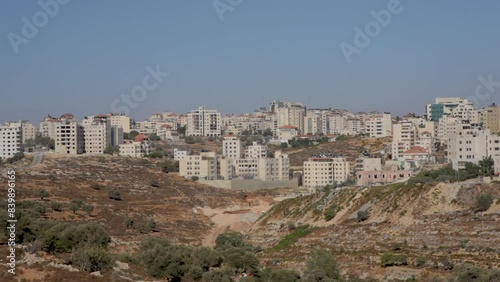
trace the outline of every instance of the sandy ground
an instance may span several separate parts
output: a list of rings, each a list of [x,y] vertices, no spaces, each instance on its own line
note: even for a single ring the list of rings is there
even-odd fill
[[[271,203],[265,201],[259,200],[257,205],[249,206],[234,206],[222,209],[215,209],[208,207],[201,207],[197,208],[197,212],[201,212],[211,219],[214,224],[213,228],[205,238],[202,245],[211,247],[215,246],[215,241],[218,235],[226,231],[232,230],[230,231],[247,232],[253,224],[260,216],[264,212],[270,209],[272,205]],[[233,214],[227,213],[223,213],[227,211],[234,212],[243,211],[247,212]]]

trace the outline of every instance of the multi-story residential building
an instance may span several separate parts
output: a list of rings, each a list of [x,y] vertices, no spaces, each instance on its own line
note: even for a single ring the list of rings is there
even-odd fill
[[[257,179],[263,181],[274,181],[289,180],[289,176],[290,162],[287,154],[284,154],[278,150],[273,158],[253,158],[235,159],[219,158],[220,176],[221,178],[227,180],[238,178],[249,179]]]
[[[54,122],[55,126],[55,147],[54,149],[56,153],[64,154],[68,154],[72,155],[84,153],[84,136],[83,127],[74,120],[69,119],[65,119],[58,122]]]
[[[186,157],[189,153],[189,151],[181,150],[180,150],[176,148],[174,150],[174,160],[179,161],[185,159]]]
[[[300,103],[287,102],[283,102],[283,104],[279,104],[282,102],[274,102],[278,105],[283,105],[276,108],[276,104],[274,107],[274,111],[277,116],[277,128],[284,126],[290,125],[296,127],[299,133],[304,133],[304,118],[306,110],[305,106]],[[271,108],[273,108],[273,104],[271,104]]]
[[[70,113],[66,113],[59,118],[56,118],[49,115],[43,119],[43,120],[40,124],[40,126],[39,131],[42,136],[51,138],[51,139],[55,140],[56,138],[56,124],[57,122],[66,121],[75,121],[74,115]]]
[[[173,128],[171,124],[163,124],[157,129],[156,134],[163,140],[175,141],[179,141],[179,135],[177,130]]]
[[[395,182],[399,181],[403,181],[407,180],[415,174],[409,170],[400,170],[397,165],[385,165],[381,170],[377,170],[361,171],[356,172],[356,186],[367,186],[377,184],[386,184]]]
[[[29,140],[34,140],[38,131],[38,129],[32,124],[28,121],[21,121],[22,135],[22,144],[24,145]]]
[[[219,178],[218,161],[218,155],[214,152],[202,152],[198,155],[188,155],[183,159],[179,161],[179,175],[187,178],[196,177],[199,179],[208,180],[215,180]]]
[[[187,114],[187,118],[186,133],[187,136],[221,136],[221,113],[216,110],[208,110],[204,107],[200,107],[196,110],[194,110]]]
[[[131,118],[124,114],[115,114],[111,113],[107,115],[111,126],[121,126],[123,133],[130,133],[132,125],[132,121]]]
[[[245,159],[253,159],[266,158],[267,156],[267,146],[265,145],[258,144],[257,142],[253,142],[253,144],[249,146],[245,149]]]
[[[349,162],[347,161],[345,157],[333,157],[322,156],[318,157],[313,157],[304,162],[304,172],[303,183],[305,187],[316,188],[325,187],[323,186],[344,182],[348,179],[350,172]]]
[[[356,172],[363,171],[381,171],[382,169],[382,162],[381,158],[374,158],[366,156],[361,156],[355,160],[356,164],[355,170]]]
[[[135,123],[134,131],[136,131],[140,134],[149,135],[153,134],[157,134],[157,124],[159,124],[155,121],[151,121],[147,120],[146,121],[142,121],[138,122]]]
[[[182,114],[177,116],[177,124],[182,127],[187,126],[188,120],[187,115],[184,115]]]
[[[17,153],[22,151],[22,129],[20,124],[16,123],[7,123],[4,125],[0,125],[0,158],[3,159],[13,157]]]
[[[322,133],[322,114],[320,110],[307,110],[305,115],[304,118],[304,123],[303,121],[304,127],[303,134],[306,135],[314,135]]]
[[[123,143],[119,145],[119,154],[122,156],[128,156],[136,158],[140,158],[149,155],[151,150],[150,145],[150,140],[144,135],[138,135],[132,140],[124,140],[124,142]]]
[[[393,130],[392,153],[392,160],[398,160],[401,154],[405,152],[414,146],[415,146],[417,138],[417,131],[416,127],[412,122],[406,121],[401,121],[398,123],[393,125]]]
[[[85,153],[92,154],[102,154],[107,147],[111,146],[111,127],[109,119],[103,115],[97,115],[95,116],[89,116],[85,117],[82,123],[84,129]]]
[[[286,125],[279,127],[279,128],[277,132],[278,139],[282,142],[288,142],[288,141],[293,139],[294,138],[298,135],[298,128],[292,125]]]
[[[488,129],[493,133],[499,133],[500,131],[500,108],[497,104],[496,106],[494,103],[490,106],[479,110],[479,113],[478,122],[483,124],[484,128]]]
[[[241,157],[241,142],[239,138],[237,136],[233,135],[225,135],[223,139],[223,155],[229,159],[240,159]]]
[[[477,111],[474,106],[474,104],[466,99],[463,99],[459,97],[447,97],[443,98],[436,98],[434,104],[426,104],[426,113],[427,119],[436,122],[438,122],[440,118],[446,115],[457,117],[464,120],[470,120],[470,122],[475,123],[477,122]]]
[[[391,114],[386,112],[382,114],[372,114],[363,116],[364,120],[364,131],[372,138],[380,138],[385,137],[392,136],[392,121]]]
[[[111,146],[117,146],[123,143],[123,139],[124,135],[123,128],[120,126],[122,125],[111,125]]]
[[[492,152],[494,156],[495,147],[492,146],[493,150],[491,153],[489,150],[489,144],[495,144],[500,140],[500,137],[496,135],[492,135],[489,129],[483,129],[479,127],[472,127],[466,131],[456,133],[458,134],[453,134],[448,137],[447,161],[452,163],[454,169],[462,168],[464,162],[470,162],[476,164],[485,157],[489,156]]]

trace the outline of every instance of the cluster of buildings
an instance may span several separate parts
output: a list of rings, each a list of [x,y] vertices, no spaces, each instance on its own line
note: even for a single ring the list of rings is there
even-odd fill
[[[436,149],[445,149],[445,162],[452,164],[455,169],[463,167],[466,162],[478,163],[482,158],[491,156],[495,162],[495,173],[500,173],[500,109],[496,104],[478,110],[471,101],[457,97],[438,98],[425,106],[425,113],[421,117],[411,113],[403,117],[393,117],[389,112],[351,112],[334,108],[308,109],[302,103],[283,101],[273,101],[268,108],[262,107],[250,114],[237,115],[229,114],[224,116],[217,110],[200,107],[185,114],[178,114],[171,112],[154,113],[146,120],[137,122],[123,114],[113,114],[89,116],[78,122],[71,113],[58,117],[46,116],[38,128],[27,121],[8,122],[0,126],[0,158],[8,158],[23,150],[28,141],[34,139],[37,134],[53,139],[55,143],[54,152],[62,154],[102,154],[109,147],[119,147],[120,156],[144,157],[149,154],[151,138],[178,142],[181,136],[206,137],[219,137],[223,139],[223,153],[203,152],[197,155],[178,150],[174,151],[174,159],[180,162],[181,175],[209,180],[254,179],[265,181],[277,181],[289,179],[290,166],[288,156],[279,151],[269,158],[266,145],[255,143],[243,149],[238,135],[261,134],[268,136],[265,143],[283,143],[298,138],[313,138],[321,136],[355,135],[362,134],[371,138],[385,138],[392,143],[376,156],[361,155],[358,159],[348,161],[345,157],[326,154],[311,157],[304,162],[302,174],[304,187],[316,187],[343,182],[354,177],[359,185],[402,181],[412,176],[414,172],[425,164],[436,162]],[[139,135],[132,139],[125,139],[124,135],[136,131]]]
[[[278,181],[289,180],[290,164],[288,156],[280,151],[275,152],[273,157],[268,156],[267,146],[259,144],[255,142],[251,145],[243,149],[242,143],[238,137],[234,135],[227,135],[223,137],[222,148],[222,154],[218,154],[214,152],[202,152],[196,155],[189,154],[189,152],[174,150],[174,157],[179,160],[179,175],[190,178],[195,177],[199,179],[208,180],[256,179],[263,181]]]

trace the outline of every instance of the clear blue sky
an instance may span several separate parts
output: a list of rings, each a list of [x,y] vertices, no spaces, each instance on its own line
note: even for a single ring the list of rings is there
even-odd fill
[[[157,88],[149,92],[147,98],[131,111],[131,116],[140,119],[148,117],[151,112],[168,110],[183,113],[202,105],[229,113],[251,112],[260,106],[267,106],[271,100],[287,98],[291,101],[302,101],[309,107],[329,107],[344,108],[354,111],[372,110],[389,111],[395,114],[410,112],[423,113],[425,104],[440,96],[468,96],[474,93],[478,76],[491,74],[500,82],[500,0],[479,1],[451,0],[445,1],[401,0],[402,12],[392,16],[391,22],[348,64],[339,47],[342,41],[353,45],[354,27],[363,28],[373,18],[369,11],[387,9],[388,0],[366,1],[329,1],[245,0],[220,20],[211,1],[118,1],[73,1],[60,7],[59,12],[15,53],[8,38],[10,31],[22,36],[23,16],[31,21],[35,13],[42,10],[37,1],[11,1],[0,1],[0,121],[25,118],[37,123],[47,114],[59,115],[70,111],[80,119],[85,115],[109,112],[113,101],[142,83],[146,66],[161,65],[161,70],[171,74]],[[500,88],[493,95],[499,96]]]

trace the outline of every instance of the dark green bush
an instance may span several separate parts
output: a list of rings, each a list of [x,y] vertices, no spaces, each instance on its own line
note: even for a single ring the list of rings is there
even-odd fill
[[[490,207],[493,202],[493,198],[491,194],[480,194],[476,200],[476,205],[475,207],[476,211],[481,212],[487,211]]]
[[[385,267],[392,266],[408,265],[407,259],[407,257],[403,255],[398,255],[390,253],[384,253],[381,257],[381,266]]]
[[[73,250],[72,257],[72,261],[79,265],[81,271],[91,272],[100,271],[104,269],[111,268],[113,261],[111,256],[105,249],[101,247],[90,246],[82,246]]]
[[[304,271],[304,275],[300,281],[308,282],[321,281],[341,281],[340,271],[338,269],[336,261],[333,255],[329,252],[325,250],[321,250],[313,253],[312,257],[307,261],[306,269]]]

